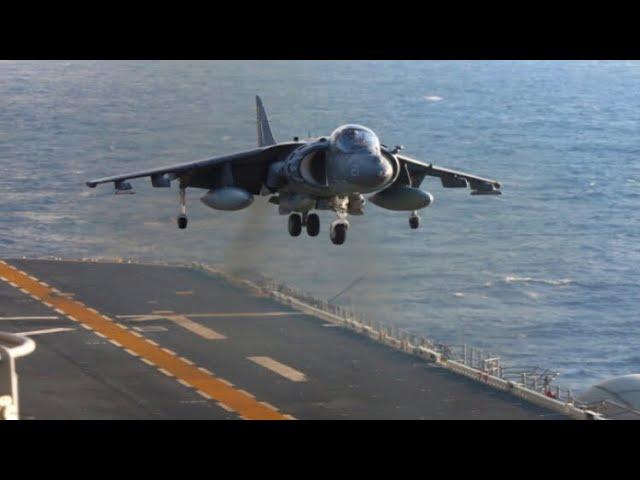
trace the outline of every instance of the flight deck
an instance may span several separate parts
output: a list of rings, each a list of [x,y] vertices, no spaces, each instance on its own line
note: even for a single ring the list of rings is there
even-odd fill
[[[566,416],[447,370],[434,363],[400,351],[211,274],[191,267],[73,261],[37,260],[7,260],[0,265],[0,331],[28,334],[36,343],[35,352],[16,361],[20,394],[20,416],[24,419],[499,419],[562,419]]]

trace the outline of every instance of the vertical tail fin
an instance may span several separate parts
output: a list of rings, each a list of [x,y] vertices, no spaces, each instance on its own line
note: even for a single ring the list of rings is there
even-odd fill
[[[267,116],[261,98],[258,96],[256,96],[257,116],[257,123],[258,145],[259,147],[272,145],[276,143],[272,134]]]

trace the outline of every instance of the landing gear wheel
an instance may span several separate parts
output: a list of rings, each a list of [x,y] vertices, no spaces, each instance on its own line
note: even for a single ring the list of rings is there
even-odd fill
[[[180,215],[177,219],[178,228],[181,229],[185,229],[187,228],[188,220],[186,216],[184,215]]]
[[[288,231],[291,236],[296,237],[301,234],[302,226],[302,220],[300,215],[296,214],[290,214],[288,222]]]
[[[320,231],[320,220],[318,215],[314,213],[308,215],[307,220],[306,226],[307,232],[309,236],[314,237],[318,235]]]
[[[334,225],[331,229],[330,234],[331,241],[336,245],[341,245],[346,241],[347,225],[344,223],[339,223]]]
[[[411,216],[409,219],[409,224],[411,229],[416,229],[419,227],[420,221],[420,217],[418,216]]]

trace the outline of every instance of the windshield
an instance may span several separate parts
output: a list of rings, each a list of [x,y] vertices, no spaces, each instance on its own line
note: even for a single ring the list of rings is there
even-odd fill
[[[332,135],[332,139],[337,148],[343,152],[348,153],[364,150],[374,152],[378,151],[380,147],[379,141],[376,135],[370,130],[364,127],[353,125],[348,125],[338,128]]]

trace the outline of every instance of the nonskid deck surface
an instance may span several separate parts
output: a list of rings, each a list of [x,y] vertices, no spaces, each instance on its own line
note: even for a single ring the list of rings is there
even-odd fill
[[[22,418],[41,419],[508,419],[554,419],[562,416],[447,371],[432,364],[257,295],[201,271],[184,267],[35,260],[7,260],[0,268],[0,331],[33,332],[37,347],[35,353],[17,360]]]

